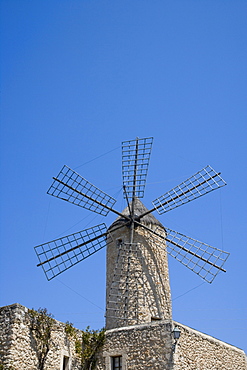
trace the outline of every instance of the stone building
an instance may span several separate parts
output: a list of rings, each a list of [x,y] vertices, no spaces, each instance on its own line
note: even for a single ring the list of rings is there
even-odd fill
[[[96,370],[141,370],[145,369],[162,370],[247,370],[247,362],[245,353],[240,349],[183,325],[172,320],[172,311],[166,246],[164,238],[166,231],[159,221],[150,213],[140,219],[139,216],[145,214],[145,208],[139,200],[135,199],[134,217],[136,221],[132,223],[132,227],[126,222],[126,218],[120,216],[110,227],[107,248],[106,322],[105,342],[97,355],[98,359]],[[38,352],[37,344],[34,340],[31,325],[30,310],[18,304],[0,308],[0,325],[1,333],[0,352],[3,369],[10,370],[30,370],[39,369]],[[75,347],[76,337],[69,336],[65,329],[66,325],[55,320],[51,334],[51,343],[44,366],[44,370],[77,370],[82,369],[80,359]],[[179,339],[174,340],[174,327],[181,333]],[[121,213],[128,216],[131,205]],[[80,338],[80,331],[76,331],[76,335]]]
[[[33,370],[39,369],[39,342],[37,344],[31,329],[31,310],[17,303],[9,306],[1,307],[0,310],[0,363],[3,370]],[[45,369],[54,370],[67,370],[71,369],[80,370],[80,362],[75,352],[75,339],[68,336],[65,331],[65,326],[66,324],[53,320],[53,325],[51,329],[51,337],[50,346],[45,363]]]
[[[127,370],[155,369],[160,370],[247,370],[247,363],[244,351],[205,334],[199,332],[186,326],[170,320],[162,320],[160,321],[107,330],[104,347],[98,354],[98,361],[96,369],[101,370],[123,369]],[[0,368],[6,370],[34,370],[39,369],[38,364],[37,349],[30,330],[30,310],[18,303],[0,308]],[[65,331],[65,324],[54,320],[54,325],[52,329],[52,343],[45,362],[44,370],[81,370],[80,360],[75,350],[75,339],[67,335]],[[181,331],[181,335],[176,345],[171,332],[175,326]],[[77,335],[80,336],[80,330]]]
[[[155,322],[148,324],[143,324],[122,328],[112,329],[106,332],[106,341],[98,369],[114,370],[113,362],[116,357],[123,366],[114,369],[142,370],[140,369],[169,370],[247,370],[247,360],[244,351],[240,349],[197,331],[186,326],[173,321],[169,322],[165,321]],[[175,326],[181,331],[181,335],[176,344],[172,335],[172,331]]]

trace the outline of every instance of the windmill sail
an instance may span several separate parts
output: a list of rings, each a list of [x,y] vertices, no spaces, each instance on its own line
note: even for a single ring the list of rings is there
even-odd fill
[[[226,185],[226,182],[220,177],[220,173],[217,173],[211,166],[207,166],[182,183],[163,195],[153,201],[154,208],[148,212],[152,212],[155,208],[160,215],[189,202],[202,196],[208,193],[221,187]]]
[[[102,215],[106,216],[112,208],[116,202],[116,200],[99,189],[93,185],[69,167],[65,165],[54,180],[47,193],[51,195],[79,206]]]
[[[166,235],[165,239],[168,253],[170,255],[198,275],[207,282],[211,283],[220,271],[225,272],[227,271],[223,267],[230,253],[221,250],[199,241],[172,230],[166,227]],[[160,232],[154,231],[155,236]],[[160,237],[164,239],[164,235],[159,235]]]
[[[50,280],[81,261],[85,259],[106,246],[106,240],[108,236],[108,243],[109,241],[110,235],[107,231],[107,226],[103,223],[98,225],[70,235],[36,246],[35,251],[39,260],[38,266],[42,266],[47,279]]]
[[[123,186],[125,190],[125,197],[132,199],[135,197],[141,198],[144,196],[144,192],[150,157],[152,146],[153,138],[152,137],[148,138],[140,139],[122,142],[122,168]]]

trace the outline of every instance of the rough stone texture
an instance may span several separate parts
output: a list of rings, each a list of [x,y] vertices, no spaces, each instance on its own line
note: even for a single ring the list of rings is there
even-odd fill
[[[143,370],[147,369],[162,370],[247,370],[247,362],[245,354],[242,350],[181,324],[166,320],[106,330],[106,339],[103,349],[99,352],[97,370],[111,370],[111,360],[113,356],[122,356],[122,370]],[[8,306],[0,308],[0,356],[0,361],[4,366],[4,370],[38,370],[38,362],[30,328],[30,321],[29,310],[19,304]],[[54,320],[54,325],[52,331],[52,344],[45,365],[45,370],[63,370],[63,357],[68,356],[69,364],[66,370],[81,370],[80,362],[75,352],[75,346],[74,339],[67,336],[65,332],[65,324]],[[174,349],[174,343],[172,331],[176,325],[180,329],[181,335]],[[80,335],[79,329],[76,334]]]
[[[172,370],[247,370],[247,362],[245,353],[240,349],[190,328],[175,322],[162,321],[162,322],[108,330],[106,333],[106,343],[98,367],[99,370],[110,370],[111,356],[122,356],[123,362],[123,370],[139,370],[143,369]],[[172,331],[176,325],[180,329],[181,335],[174,349],[174,343]]]
[[[98,365],[98,369],[103,370],[111,370],[111,356],[122,356],[123,362],[123,369],[133,370],[154,369],[172,369],[173,363],[172,338],[171,333],[172,322],[167,321],[161,321],[163,322],[156,323],[144,324],[122,328],[113,329],[106,332],[106,341],[101,358]]]
[[[142,227],[135,227],[134,232],[134,243],[130,244],[130,229],[123,218],[118,218],[109,229],[111,238],[108,239],[107,252],[107,276],[106,299],[106,328],[108,329],[151,322],[153,320],[172,320],[172,314],[170,288],[167,255],[165,241],[165,230],[160,223],[153,215],[144,216],[140,221],[144,226],[158,233],[161,237]],[[146,212],[147,210],[140,201],[136,198],[135,213],[135,218]],[[123,212],[123,214],[129,213],[127,207]]]
[[[38,360],[35,345],[30,328],[30,321],[29,310],[25,307],[19,304],[15,304],[0,308],[0,360],[5,369],[17,370],[31,370],[38,369]],[[45,369],[54,370],[62,370],[63,356],[66,356],[70,358],[71,369],[80,370],[80,364],[78,358],[75,353],[74,339],[68,338],[65,332],[65,324],[54,320],[54,325],[52,329],[52,344],[45,363]]]
[[[174,358],[174,370],[247,370],[247,360],[245,352],[238,348],[195,330],[178,323],[173,323],[181,330],[181,335],[175,349]]]

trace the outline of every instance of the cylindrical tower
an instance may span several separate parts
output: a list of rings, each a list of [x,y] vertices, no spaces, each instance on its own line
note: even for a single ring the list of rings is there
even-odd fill
[[[120,327],[150,322],[156,320],[172,319],[170,288],[167,255],[165,240],[155,235],[158,234],[165,238],[165,229],[162,225],[151,213],[140,219],[140,223],[151,230],[148,230],[134,223],[134,230],[131,237],[131,228],[125,218],[119,217],[114,222],[109,228],[109,236],[107,246],[106,313],[106,329],[110,329]],[[138,198],[134,199],[134,218],[138,220],[140,215],[144,214],[147,210]],[[129,216],[131,205],[122,212],[125,216]]]

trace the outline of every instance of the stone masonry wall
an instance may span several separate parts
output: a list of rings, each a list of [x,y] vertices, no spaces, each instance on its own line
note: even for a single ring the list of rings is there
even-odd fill
[[[247,359],[243,350],[228,344],[219,340],[178,323],[173,323],[181,330],[181,335],[176,346],[174,357],[174,370],[247,370]]]
[[[139,370],[150,369],[154,370],[165,369],[172,369],[173,354],[172,350],[171,321],[161,321],[163,322],[156,323],[144,324],[121,328],[114,329],[106,331],[106,341],[103,350],[102,356],[99,361],[97,368],[99,370],[111,370],[111,357],[116,356],[122,356],[122,366],[123,370]]]
[[[106,301],[106,329],[112,329],[114,328],[151,322],[152,319],[171,320],[172,314],[167,255],[165,241],[159,239],[153,234],[139,227],[135,228],[134,237],[136,247],[136,251],[132,252],[130,248],[135,248],[134,246],[128,245],[130,231],[128,227],[122,227],[122,229],[115,231],[111,231],[112,242],[107,245],[107,278]],[[165,237],[165,232],[163,228],[159,228],[159,233]],[[125,243],[126,247],[125,253],[119,252]],[[154,225],[148,225],[151,229]],[[156,224],[153,228],[158,229]]]
[[[247,363],[244,351],[228,344],[183,325],[173,322],[162,321],[158,323],[143,324],[130,327],[119,328],[106,331],[106,342],[104,348],[103,353],[97,368],[99,370],[111,370],[111,358],[115,356],[122,356],[122,370],[143,370],[147,369],[160,370],[247,370]],[[174,340],[172,336],[172,330],[176,326],[180,329],[181,335],[174,349]]]
[[[14,304],[12,305],[0,308],[0,364],[4,365],[4,369],[17,370],[34,370],[38,369],[37,349],[35,345],[30,328],[30,321],[29,310],[25,307],[19,304]],[[68,357],[68,369],[80,370],[80,362],[75,353],[74,339],[68,338],[65,332],[65,324],[59,322],[54,319],[54,325],[52,328],[51,345],[45,364],[45,369],[54,370],[63,370],[63,356]]]
[[[247,370],[247,362],[245,353],[240,349],[181,324],[168,320],[160,321],[107,330],[105,344],[99,355],[99,359],[96,370],[112,370],[111,360],[115,356],[122,356],[122,370],[143,370],[147,369],[158,370]],[[38,362],[36,349],[30,328],[30,314],[28,309],[18,304],[0,308],[0,364],[4,365],[3,370],[38,370]],[[81,370],[80,362],[75,352],[75,339],[67,336],[65,332],[65,324],[54,320],[54,325],[52,329],[52,341],[45,365],[44,370]],[[174,349],[174,340],[172,334],[175,325],[180,329],[181,335]],[[68,360],[67,366],[63,366],[63,360],[66,356]]]

